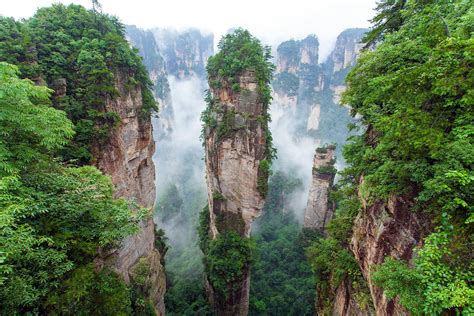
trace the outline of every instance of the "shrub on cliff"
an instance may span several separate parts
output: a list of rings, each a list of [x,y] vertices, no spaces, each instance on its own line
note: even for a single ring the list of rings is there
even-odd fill
[[[255,246],[255,242],[250,238],[242,237],[236,233],[231,231],[219,235],[214,239],[209,242],[208,252],[205,258],[205,270],[209,280],[214,290],[216,295],[220,298],[221,302],[225,302],[229,297],[230,294],[235,292],[239,287],[244,276],[243,273],[251,264],[254,260]]]

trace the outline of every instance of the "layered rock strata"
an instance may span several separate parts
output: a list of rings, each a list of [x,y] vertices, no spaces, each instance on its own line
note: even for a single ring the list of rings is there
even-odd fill
[[[116,98],[110,98],[106,100],[105,111],[117,113],[121,120],[119,126],[112,130],[110,135],[105,143],[94,145],[93,152],[96,166],[106,174],[110,176],[115,187],[115,196],[137,201],[140,206],[147,208],[152,208],[155,201],[155,170],[152,158],[154,150],[151,121],[149,117],[143,118],[140,114],[142,106],[142,93],[139,87],[130,88],[125,85],[128,80],[126,72],[118,71],[115,74],[115,86],[120,95]],[[155,247],[155,228],[152,218],[150,217],[140,223],[140,232],[125,239],[119,248],[101,254],[101,259],[119,273],[128,284],[132,280],[135,267],[140,261],[148,267],[147,283],[149,297],[159,315],[164,315],[164,294],[166,286],[166,279],[161,254]]]
[[[372,281],[371,276],[374,267],[383,263],[385,257],[388,256],[409,262],[413,261],[413,248],[422,245],[423,238],[430,230],[430,220],[420,211],[413,210],[413,198],[409,194],[402,196],[392,196],[386,201],[377,201],[371,205],[367,204],[361,195],[361,200],[363,204],[362,210],[355,220],[353,228],[353,234],[351,239],[350,248],[354,254],[364,277],[367,281],[374,306],[377,315],[409,315],[408,311],[399,304],[397,299],[390,300],[386,297],[381,288],[376,286]]]
[[[317,148],[314,156],[312,172],[312,181],[309,193],[307,206],[305,210],[303,227],[313,229],[323,232],[327,224],[334,214],[334,208],[332,204],[329,200],[329,196],[330,190],[333,184],[336,171],[334,167],[335,159],[335,146],[330,145],[326,147]]]
[[[210,223],[210,234],[212,239],[216,238],[221,234],[231,231],[238,233],[242,237],[250,237],[251,222],[261,214],[265,199],[262,189],[262,183],[267,183],[268,173],[265,168],[268,150],[266,136],[267,131],[262,119],[266,114],[266,108],[259,100],[256,77],[254,72],[248,71],[238,76],[239,92],[235,92],[226,81],[222,81],[219,88],[211,88],[210,92],[215,102],[213,116],[217,123],[214,128],[207,127],[205,133],[206,171],[207,176]],[[250,278],[249,267],[245,267],[243,272],[242,281],[230,295],[228,300],[223,304],[217,304],[218,313],[224,315],[246,315],[248,311]]]

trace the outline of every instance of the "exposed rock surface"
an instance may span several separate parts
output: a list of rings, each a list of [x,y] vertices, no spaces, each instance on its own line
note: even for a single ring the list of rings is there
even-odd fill
[[[354,295],[354,291],[350,283],[346,277],[342,282],[337,289],[334,299],[332,315],[335,316],[368,316],[373,315],[373,312],[368,310],[361,310],[356,301]]]
[[[358,55],[363,46],[360,40],[363,35],[367,30],[365,29],[359,29],[349,29],[342,32],[337,38],[335,47],[333,51],[330,56],[333,65],[332,68],[332,72],[335,73],[342,70],[354,65]]]
[[[389,300],[384,294],[381,288],[375,286],[371,280],[371,272],[374,266],[383,263],[385,257],[390,256],[397,259],[402,259],[409,262],[413,259],[413,248],[421,245],[422,239],[429,230],[428,226],[430,222],[422,212],[413,210],[413,199],[408,195],[405,196],[391,196],[387,202],[379,201],[368,206],[362,195],[363,209],[354,222],[352,239],[350,247],[358,262],[365,279],[367,280],[377,315],[408,315],[407,311],[396,300]],[[363,185],[363,179],[360,184]]]
[[[277,70],[273,84],[274,91],[273,96],[273,104],[282,108],[285,112],[285,117],[291,117],[294,123],[296,136],[305,135],[311,136],[321,143],[344,143],[348,136],[347,124],[352,121],[347,108],[339,106],[341,94],[345,89],[344,78],[354,64],[362,46],[358,44],[366,29],[347,29],[338,36],[335,47],[324,63],[318,64],[319,55],[318,50],[319,44],[316,36],[311,35],[302,40],[292,40],[281,43],[277,50]],[[341,154],[338,148],[337,156],[341,159]]]
[[[267,111],[259,100],[257,89],[257,81],[253,72],[248,71],[239,76],[240,92],[234,92],[227,83],[223,81],[220,88],[211,88],[211,94],[216,100],[220,112],[216,116],[217,124],[227,124],[228,132],[223,134],[219,128],[208,128],[205,135],[206,167],[210,216],[210,226],[211,238],[215,238],[219,234],[229,231],[235,231],[243,237],[249,237],[252,220],[259,216],[264,205],[265,198],[258,188],[259,179],[267,182],[268,174],[263,173],[259,167],[263,160],[267,159],[266,131],[260,119]],[[243,273],[242,282],[237,290],[233,291],[225,305],[218,307],[220,315],[245,315],[248,313],[250,274],[248,266]]]
[[[169,81],[164,59],[152,32],[148,30],[143,30],[131,25],[126,26],[126,36],[131,45],[138,49],[139,53],[143,58],[143,62],[149,73],[150,78],[153,84],[153,88],[152,90],[155,98],[159,104],[160,110],[160,116],[154,124],[154,129],[155,136],[159,139],[170,134],[173,125],[174,117]]]
[[[311,107],[311,110],[307,125],[307,130],[317,130],[319,126],[320,114],[320,108],[321,108],[320,104],[315,104],[315,105]]]
[[[196,29],[190,29],[186,31],[180,32],[168,29],[160,29],[156,28],[151,30],[154,35],[165,62],[168,73],[181,79],[191,76],[197,76],[204,79],[206,75],[205,67],[207,60],[214,52],[214,40],[212,34],[204,34],[200,31]]]
[[[329,200],[329,193],[334,181],[335,173],[334,166],[335,146],[330,145],[316,150],[314,157],[312,173],[312,181],[309,193],[307,206],[305,210],[303,227],[320,231],[324,231],[326,225],[332,217],[335,210]]]
[[[154,147],[151,122],[149,118],[143,118],[139,115],[142,104],[141,91],[139,87],[127,89],[125,84],[128,78],[125,72],[117,71],[115,75],[115,85],[121,96],[106,101],[106,110],[117,113],[121,119],[121,123],[113,131],[105,144],[96,144],[93,149],[93,153],[96,160],[95,164],[106,174],[110,176],[116,189],[115,196],[134,200],[140,205],[147,208],[153,207],[155,200],[155,170],[152,158]],[[152,217],[140,222],[141,231],[135,235],[131,236],[124,240],[119,248],[103,254],[102,259],[122,276],[126,282],[130,282],[131,274],[139,260],[146,260],[149,264],[148,280],[151,285],[149,296],[160,316],[164,314],[164,307],[165,277],[164,268],[161,264],[161,254],[154,248],[155,236],[155,229]]]

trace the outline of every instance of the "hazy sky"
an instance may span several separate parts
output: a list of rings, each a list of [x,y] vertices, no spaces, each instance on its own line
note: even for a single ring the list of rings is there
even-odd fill
[[[125,24],[134,24],[142,28],[163,27],[173,27],[179,29],[191,27],[195,27],[214,33],[217,39],[230,28],[240,26],[248,29],[266,44],[274,45],[291,38],[300,39],[309,34],[315,34],[319,37],[321,45],[321,55],[327,55],[332,46],[337,35],[346,28],[355,27],[369,27],[368,19],[372,17],[376,0],[235,0],[231,1],[221,0],[126,0],[100,0],[104,12],[118,16]],[[92,0],[2,0],[0,14],[17,18],[29,17],[35,12],[36,8],[46,6],[57,2],[82,4],[90,9]]]

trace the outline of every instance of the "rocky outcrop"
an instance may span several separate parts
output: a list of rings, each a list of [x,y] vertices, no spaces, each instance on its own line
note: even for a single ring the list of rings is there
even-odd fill
[[[369,308],[361,309],[355,298],[356,292],[352,287],[349,280],[346,277],[338,287],[335,294],[333,301],[333,305],[332,316],[370,316],[375,314]]]
[[[224,85],[218,89],[211,88],[211,94],[215,96],[222,113],[216,117],[217,124],[227,124],[228,134],[223,136],[219,128],[208,129],[205,139],[206,165],[209,199],[209,208],[211,212],[211,227],[212,237],[226,230],[228,225],[235,225],[236,230],[240,235],[249,237],[250,233],[250,225],[253,220],[260,215],[265,199],[258,187],[259,177],[262,177],[259,166],[267,157],[266,130],[258,119],[266,114],[263,105],[258,102],[257,81],[253,72],[249,71],[239,76],[239,81],[242,92],[236,93],[228,86]],[[228,214],[238,220],[231,220],[218,223],[216,217],[220,214]],[[238,225],[239,220],[243,225]]]
[[[337,38],[335,47],[331,54],[329,58],[330,62],[332,62],[332,72],[335,73],[344,69],[346,69],[355,64],[356,59],[364,45],[360,41],[364,33],[367,32],[367,29],[353,28],[355,29],[348,29],[342,32]]]
[[[153,84],[152,92],[160,107],[160,117],[154,123],[154,132],[157,139],[168,136],[172,129],[174,118],[170,87],[168,79],[168,74],[166,68],[164,59],[152,32],[148,30],[143,30],[132,25],[126,26],[126,35],[127,39],[132,46],[138,49],[139,54],[143,57],[143,62],[148,71],[151,80]]]
[[[260,101],[257,89],[257,80],[253,71],[247,71],[237,77],[241,90],[236,93],[226,81],[222,81],[219,88],[211,88],[210,92],[215,102],[214,107],[216,111],[211,113],[216,121],[216,127],[207,127],[205,134],[206,172],[207,177],[210,224],[210,234],[212,239],[216,238],[221,234],[231,231],[238,233],[241,237],[250,237],[251,222],[261,214],[265,199],[262,186],[266,184],[268,176],[266,129],[261,117],[265,117],[267,109]],[[219,315],[244,315],[248,313],[250,277],[249,267],[245,266],[241,283],[234,289],[225,303],[217,306]]]
[[[336,171],[334,167],[335,159],[335,146],[329,145],[330,146],[317,148],[314,157],[312,173],[312,181],[309,193],[307,206],[305,210],[303,227],[313,229],[322,232],[324,232],[326,225],[332,217],[334,212],[334,208],[332,204],[329,200],[329,193],[333,183]]]
[[[115,71],[115,88],[119,93],[119,97],[106,100],[105,111],[118,113],[121,120],[119,126],[113,129],[109,137],[105,143],[97,144],[92,148],[96,166],[106,174],[110,176],[115,187],[115,195],[136,201],[140,205],[147,208],[152,208],[155,201],[155,170],[152,158],[154,147],[151,122],[149,118],[143,118],[140,114],[142,103],[142,95],[141,90],[138,86],[134,88],[127,88],[125,84],[128,80],[127,72]],[[164,303],[165,277],[164,268],[161,264],[161,254],[155,248],[155,227],[151,217],[140,222],[140,232],[125,239],[119,248],[101,254],[100,259],[115,270],[129,283],[133,272],[140,260],[146,260],[149,264],[147,279],[151,285],[149,292],[149,297],[159,315],[164,315]]]
[[[214,52],[214,40],[212,34],[204,34],[200,31],[196,29],[191,29],[180,32],[168,29],[160,29],[156,28],[151,30],[159,47],[166,64],[166,68],[169,74],[181,79],[192,76],[197,76],[204,79],[206,75],[205,67],[207,60]]]
[[[299,41],[295,40],[291,40],[281,43],[277,49],[277,71],[273,85],[274,89],[274,97],[277,103],[279,103],[279,99],[292,98],[298,97],[300,88],[302,86],[308,85],[308,79],[319,75],[318,61],[319,55],[319,43],[316,35],[310,35],[304,39]],[[292,104],[296,105],[296,102]]]
[[[421,246],[422,240],[426,233],[430,231],[429,225],[430,221],[422,212],[413,209],[414,204],[412,196],[408,194],[403,196],[392,196],[386,201],[379,200],[369,205],[361,194],[360,198],[363,204],[363,209],[354,222],[353,231],[350,247],[358,262],[365,279],[367,280],[377,315],[408,315],[407,311],[396,300],[389,300],[384,294],[382,289],[374,285],[371,279],[371,272],[375,266],[381,264],[386,256],[411,262],[413,258],[413,248]],[[362,178],[359,187],[365,185]]]
[[[277,50],[277,70],[273,84],[274,91],[273,96],[274,105],[282,108],[285,112],[285,117],[291,117],[295,131],[295,136],[306,135],[314,138],[321,143],[344,143],[349,135],[347,126],[352,120],[349,114],[349,109],[339,106],[342,92],[346,89],[344,79],[354,65],[361,48],[360,40],[366,29],[347,29],[338,36],[335,47],[324,63],[319,64],[318,42],[317,37],[311,35],[302,40],[292,40],[281,43]],[[336,154],[341,158],[340,151]]]

